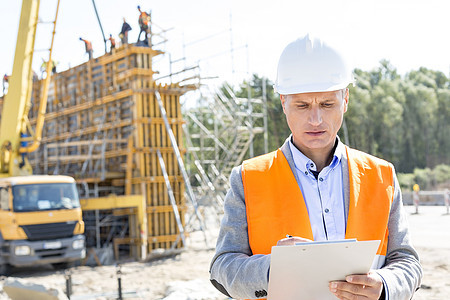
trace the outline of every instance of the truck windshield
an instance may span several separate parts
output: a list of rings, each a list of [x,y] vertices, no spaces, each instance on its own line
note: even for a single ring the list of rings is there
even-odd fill
[[[79,200],[75,184],[71,183],[52,183],[48,184],[38,184],[18,185],[12,186],[13,200],[13,207],[14,211],[19,212],[42,211],[45,210],[52,210],[71,209],[80,207]]]

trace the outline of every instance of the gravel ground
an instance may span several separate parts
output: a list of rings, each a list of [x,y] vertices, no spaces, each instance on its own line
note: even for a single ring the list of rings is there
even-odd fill
[[[123,290],[127,299],[203,300],[222,299],[227,299],[214,289],[209,282],[208,270],[210,261],[214,253],[215,238],[218,230],[217,224],[213,222],[207,233],[210,242],[206,246],[201,232],[195,232],[190,235],[186,251],[174,256],[150,262],[130,262],[121,264]],[[421,207],[418,215],[412,214],[415,208],[407,206],[406,210],[410,224],[413,242],[419,253],[424,270],[424,277],[421,288],[414,296],[413,300],[450,299],[450,290],[450,215],[445,215],[445,206],[435,206]],[[73,294],[72,299],[115,299],[114,294],[117,290],[116,266],[89,267],[84,266],[72,268]],[[54,271],[51,266],[17,270],[11,275],[21,280],[64,290],[65,286],[64,271]],[[1,288],[0,295],[0,300],[9,299]],[[4,276],[0,281],[0,288],[6,279]]]

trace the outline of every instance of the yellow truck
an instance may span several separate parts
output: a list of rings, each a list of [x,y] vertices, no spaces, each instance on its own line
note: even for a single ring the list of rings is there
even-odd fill
[[[0,127],[0,273],[7,273],[9,266],[26,266],[50,263],[62,266],[85,257],[84,225],[74,178],[66,176],[52,175],[32,175],[32,169],[28,161],[27,154],[36,150],[40,146],[51,74],[51,64],[47,64],[46,76],[39,106],[39,111],[34,129],[27,117],[30,108],[32,75],[32,62],[40,0],[23,0],[12,74],[9,80],[8,92],[3,97],[2,101]],[[58,0],[51,44],[49,51],[49,62],[51,57],[59,4]]]
[[[50,263],[58,267],[64,267],[73,262],[84,258],[86,253],[85,249],[84,224],[82,220],[82,214],[74,179],[67,176],[32,175],[34,176],[20,176],[0,178],[0,273],[7,274],[11,265],[16,267]]]

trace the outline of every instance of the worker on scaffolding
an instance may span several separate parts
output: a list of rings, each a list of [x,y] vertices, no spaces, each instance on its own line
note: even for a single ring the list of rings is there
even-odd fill
[[[121,30],[119,34],[120,39],[121,37],[121,41],[122,45],[124,45],[128,44],[128,33],[131,29],[132,30],[131,26],[127,23],[125,18],[123,18],[123,22]]]
[[[58,64],[59,63],[52,59],[51,64],[51,70],[53,76],[56,72],[56,68]],[[41,76],[43,77],[43,75],[46,71],[47,67],[47,60],[46,62],[43,58],[42,60],[41,71],[42,72]]]
[[[108,40],[110,41],[110,52],[112,55],[113,49],[115,49],[116,44],[115,40],[112,36],[112,35],[111,33]]]
[[[21,130],[20,137],[21,138],[20,145],[22,147],[27,147],[29,143],[30,142],[26,139],[31,136],[27,133],[26,129],[22,131]],[[23,168],[24,165],[25,167],[27,155],[29,153],[25,152],[22,152],[21,155],[22,160],[19,164],[19,168]]]
[[[85,44],[85,50],[87,54],[88,52],[89,58],[90,61],[93,57],[93,49],[92,44],[91,42],[80,37],[79,40],[84,42]]]
[[[9,78],[10,76],[6,74],[4,74],[2,82],[3,88],[3,95],[5,95],[5,92],[9,85]]]
[[[144,44],[148,45],[148,35],[149,31],[150,15],[145,12],[141,10],[140,6],[138,6],[139,14],[140,12],[138,23],[139,21],[140,30],[137,41],[138,44],[140,41],[140,37],[142,32],[144,32],[145,36],[144,40]]]

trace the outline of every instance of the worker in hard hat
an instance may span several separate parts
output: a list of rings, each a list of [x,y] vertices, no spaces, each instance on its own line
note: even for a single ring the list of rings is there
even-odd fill
[[[116,44],[115,40],[112,36],[112,34],[110,34],[110,36],[108,40],[110,41],[110,52],[112,55],[113,49],[115,49]]]
[[[279,58],[277,79],[273,88],[279,93],[283,110],[292,133],[281,147],[274,152],[247,160],[233,170],[230,179],[231,186],[224,201],[224,214],[216,246],[216,253],[210,266],[211,282],[215,287],[229,297],[247,299],[266,298],[268,291],[271,246],[293,245],[298,242],[350,239],[365,240],[379,240],[380,244],[370,272],[366,274],[348,274],[344,281],[332,281],[325,292],[340,299],[410,299],[420,285],[422,272],[417,253],[410,242],[400,188],[392,164],[344,145],[337,135],[349,103],[348,85],[353,82],[352,71],[341,54],[325,42],[307,35],[287,45]],[[321,271],[320,260],[316,264]]]
[[[128,44],[128,33],[131,29],[132,30],[131,26],[127,23],[125,18],[123,18],[123,22],[121,30],[119,34],[120,39],[121,37],[121,41],[122,45],[124,45]]]
[[[150,19],[150,15],[144,11],[142,11],[140,6],[137,6],[139,13],[140,13],[138,21],[140,27],[140,31],[138,36],[137,43],[141,42],[140,41],[140,37],[142,32],[144,32],[145,37],[144,38],[144,44],[148,45],[148,34]]]
[[[81,37],[80,36],[79,40],[84,42],[85,44],[85,50],[87,54],[88,52],[89,59],[90,61],[93,57],[93,50],[92,43],[90,41],[86,40]]]
[[[43,58],[42,60],[42,63],[40,68],[41,70],[41,75],[43,78],[43,74],[46,72],[47,66],[47,60],[46,62]],[[56,61],[52,59],[51,62],[51,70],[53,76],[56,72],[56,68],[59,63]]]
[[[413,203],[415,207],[415,214],[418,214],[419,212],[419,195],[420,187],[417,183],[413,185]]]
[[[26,139],[30,136],[27,131],[21,131],[20,134],[20,140],[21,138],[20,145],[22,147],[28,147],[28,146],[30,142]],[[21,160],[18,166],[20,167],[18,168],[22,168],[24,167],[26,163],[26,159],[28,155],[28,153],[26,152],[22,152],[21,155]]]

